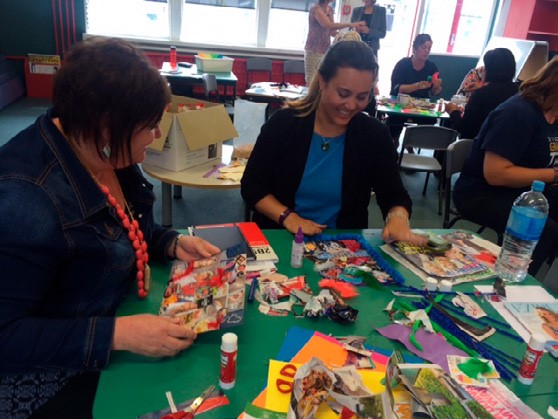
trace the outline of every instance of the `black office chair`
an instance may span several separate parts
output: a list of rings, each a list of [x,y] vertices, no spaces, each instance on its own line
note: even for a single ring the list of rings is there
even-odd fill
[[[268,58],[260,57],[249,57],[246,62],[246,68],[247,90],[254,83],[258,81],[271,81],[272,75],[272,60]],[[260,75],[257,80],[253,76],[257,74]],[[260,73],[264,73],[266,75],[262,78]]]
[[[234,121],[234,107],[223,101],[220,98],[216,76],[213,74],[204,73],[202,76],[204,85],[205,93],[206,100],[211,102],[222,103],[225,107],[230,118]]]
[[[407,149],[414,147],[425,150],[441,151],[445,151],[449,145],[457,139],[458,132],[448,128],[437,126],[430,126],[421,125],[417,126],[410,126],[406,128],[399,158],[399,166],[401,170],[426,173],[426,177],[423,189],[423,194],[425,196],[430,173],[439,173],[443,176],[444,165],[438,161],[436,157],[419,154],[412,154],[407,152]],[[439,190],[438,214],[442,215],[443,185],[440,185]]]
[[[471,151],[474,141],[471,139],[461,139],[447,146],[445,162],[445,183],[444,192],[445,208],[443,222],[443,228],[446,229],[452,228],[455,223],[460,220],[466,220],[455,208],[452,204],[452,179],[453,175],[460,173]],[[498,239],[497,244],[501,246],[503,239],[502,233],[496,231]],[[482,233],[487,226],[480,226],[476,233]]]

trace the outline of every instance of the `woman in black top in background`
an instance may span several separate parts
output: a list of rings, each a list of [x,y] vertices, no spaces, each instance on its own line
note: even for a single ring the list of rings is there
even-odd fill
[[[463,115],[457,104],[451,103],[446,103],[446,112],[450,115],[451,127],[460,132],[461,137],[473,139],[477,136],[484,121],[490,112],[494,110],[497,106],[518,92],[518,85],[512,81],[515,75],[516,67],[515,59],[511,51],[505,48],[496,48],[485,53],[483,58],[485,69],[485,80],[488,84],[474,91],[471,96],[465,108]]]

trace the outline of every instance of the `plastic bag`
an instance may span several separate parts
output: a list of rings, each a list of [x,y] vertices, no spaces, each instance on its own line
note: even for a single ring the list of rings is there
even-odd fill
[[[265,121],[265,112],[267,105],[266,103],[258,103],[241,99],[236,99],[234,107],[234,124],[239,135],[233,140],[233,144],[235,151],[235,156],[243,158],[248,158],[260,132],[261,127]]]

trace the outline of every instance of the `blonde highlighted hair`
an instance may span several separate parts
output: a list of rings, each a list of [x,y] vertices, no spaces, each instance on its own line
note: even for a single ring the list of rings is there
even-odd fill
[[[536,73],[534,77],[523,82],[519,89],[519,94],[527,100],[536,103],[544,113],[557,108],[558,106],[558,56],[554,56],[552,60],[551,60]]]

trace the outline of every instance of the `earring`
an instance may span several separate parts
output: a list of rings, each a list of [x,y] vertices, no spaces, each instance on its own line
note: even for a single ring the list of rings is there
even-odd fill
[[[104,146],[102,150],[103,155],[108,159],[110,158],[111,154],[111,149],[109,145],[108,144]]]

